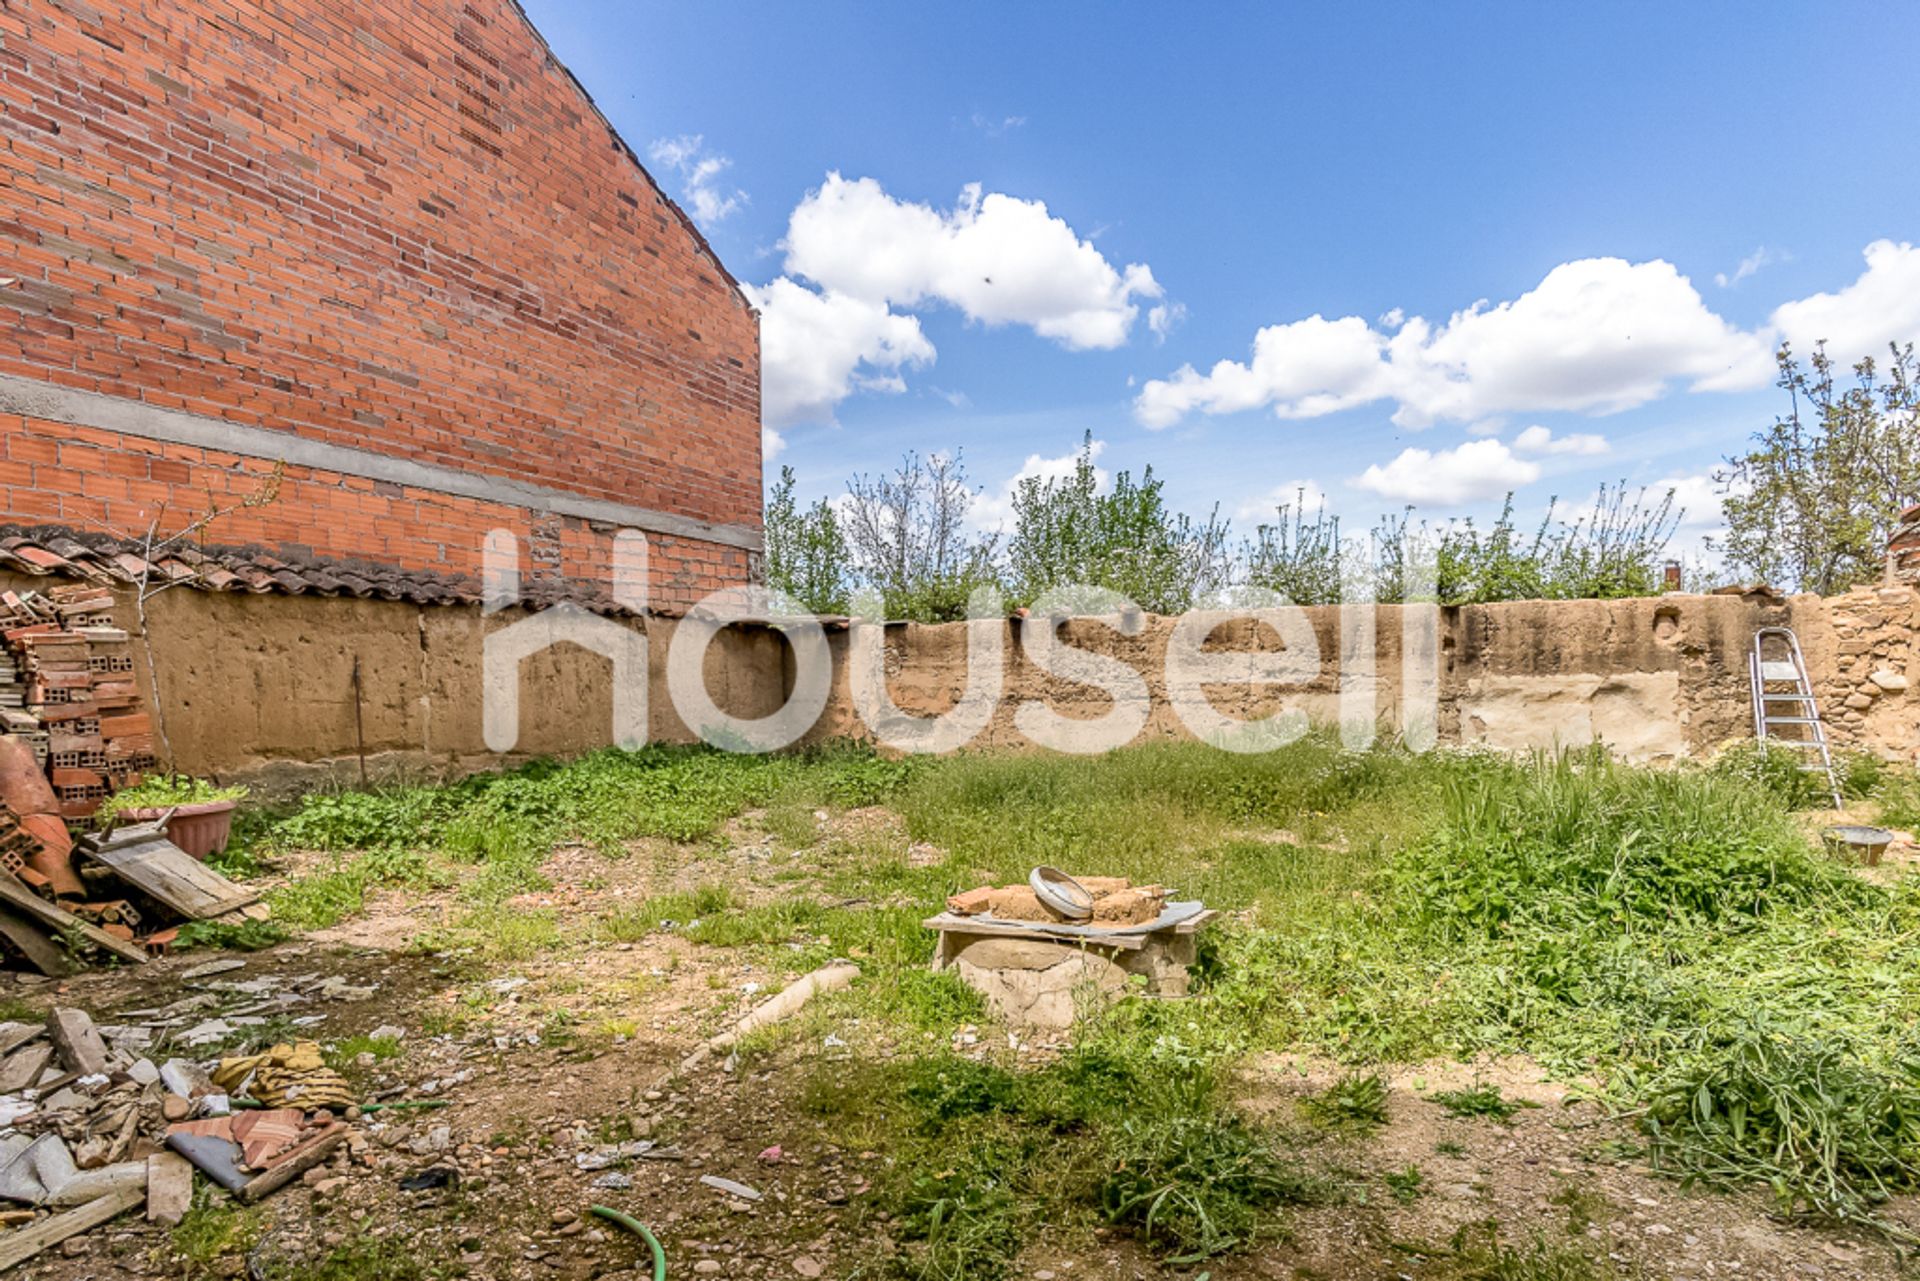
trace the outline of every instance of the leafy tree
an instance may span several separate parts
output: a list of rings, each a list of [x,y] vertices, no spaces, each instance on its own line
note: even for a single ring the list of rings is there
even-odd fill
[[[1439,539],[1437,571],[1438,599],[1448,604],[1534,599],[1610,599],[1657,594],[1661,589],[1663,555],[1683,514],[1674,512],[1672,490],[1651,503],[1644,488],[1628,503],[1624,481],[1615,489],[1602,485],[1592,510],[1570,522],[1555,522],[1556,498],[1529,539],[1514,520],[1512,494],[1507,495],[1500,517],[1482,534],[1470,518],[1450,524]]]
[[[851,566],[848,546],[832,506],[823,499],[807,509],[799,509],[794,497],[795,479],[792,467],[786,466],[768,496],[764,510],[766,584],[789,594],[816,615],[846,613]]]
[[[936,622],[965,618],[968,596],[978,587],[995,583],[995,537],[970,534],[963,521],[976,496],[969,484],[959,452],[926,457],[909,452],[895,472],[854,476],[841,518],[859,583],[878,591],[887,617]]]
[[[1119,592],[1148,611],[1164,614],[1183,613],[1199,597],[1226,585],[1230,562],[1226,551],[1227,527],[1214,512],[1202,523],[1168,510],[1162,495],[1163,484],[1148,467],[1137,483],[1126,470],[1115,476],[1110,492],[1100,493],[1089,433],[1068,477],[1023,479],[1012,495],[1015,528],[1006,554],[1010,589],[1019,604],[1029,604],[1045,591],[1083,585]]]
[[[1731,459],[1719,478],[1729,489],[1723,505],[1729,529],[1725,551],[1731,564],[1769,582],[1829,596],[1875,578],[1899,511],[1920,499],[1920,362],[1911,343],[1891,346],[1884,374],[1871,358],[1853,366],[1853,385],[1841,388],[1823,344],[1816,347],[1804,369],[1784,344],[1777,353],[1778,385],[1790,395],[1790,411],[1754,437],[1752,449]]]

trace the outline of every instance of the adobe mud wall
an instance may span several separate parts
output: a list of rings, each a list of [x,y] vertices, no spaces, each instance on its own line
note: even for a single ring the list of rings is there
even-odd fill
[[[519,665],[520,736],[508,755],[489,752],[483,732],[482,646],[485,635],[526,615],[331,597],[211,593],[178,588],[148,603],[163,726],[178,769],[290,788],[327,776],[377,779],[458,773],[536,755],[575,755],[613,741],[609,662],[571,644],[538,652]],[[1799,630],[1838,743],[1911,760],[1920,744],[1920,620],[1913,593],[1900,589],[1834,599],[1686,596],[1606,602],[1530,602],[1440,609],[1437,620],[1438,740],[1514,749],[1581,745],[1596,739],[1637,760],[1698,755],[1751,732],[1745,657],[1754,628],[1782,622]],[[1001,693],[973,748],[1032,749],[1017,721],[1021,704],[1035,701],[1070,719],[1109,715],[1115,703],[1104,691],[1047,674],[1027,651],[1035,620],[989,623],[1003,647]],[[967,684],[967,624],[907,625],[885,628],[886,690],[903,714],[927,717],[953,708]],[[1170,700],[1164,664],[1177,620],[1143,616],[1134,635],[1121,635],[1115,620],[1075,619],[1060,624],[1061,641],[1118,661],[1143,676],[1146,694],[1127,710],[1145,721],[1135,741],[1195,737]],[[722,711],[743,718],[769,716],[794,688],[793,649],[767,628],[731,627],[720,632],[703,662],[709,691]],[[1341,720],[1338,610],[1306,609],[1314,651],[1310,677],[1285,687],[1237,682],[1203,685],[1209,706],[1236,721],[1296,708],[1320,723]],[[648,734],[653,741],[694,741],[666,689],[667,657],[680,622],[656,616],[619,624],[648,635]],[[1403,608],[1383,607],[1376,618],[1374,710],[1385,733],[1401,725]],[[830,698],[806,740],[874,736],[851,698],[848,632],[828,633],[835,674]],[[1214,630],[1206,646],[1213,653],[1271,654],[1281,648],[1278,634],[1243,618]],[[118,611],[130,632],[139,624],[129,600]],[[46,581],[0,579],[0,587],[29,589]]]
[[[1634,759],[1661,760],[1696,754],[1751,731],[1745,656],[1755,627],[1809,620],[1822,636],[1830,625],[1820,599],[1674,595],[1621,601],[1521,602],[1443,608],[1437,612],[1437,725],[1439,741],[1519,750],[1582,745],[1597,740]],[[1297,708],[1318,724],[1342,722],[1340,610],[1332,607],[1305,608],[1314,641],[1313,677],[1284,687],[1243,683],[1203,686],[1210,706],[1239,721]],[[888,628],[885,666],[890,694],[904,711],[930,715],[953,708],[965,687],[965,625],[903,625]],[[1038,699],[1064,716],[1090,720],[1113,712],[1113,700],[1100,690],[1054,678],[1030,660],[1023,634],[1043,624],[1023,619],[1002,628],[1007,686],[993,718],[975,743],[1000,748],[1032,745],[1015,722],[1021,703]],[[1148,617],[1137,635],[1123,635],[1110,620],[1075,619],[1060,625],[1060,640],[1124,662],[1146,678],[1143,739],[1195,737],[1171,704],[1165,673],[1168,647],[1176,620]],[[1413,610],[1385,605],[1376,611],[1372,688],[1376,722],[1384,733],[1394,733],[1404,722],[1403,638]],[[844,637],[835,638],[839,682],[819,732],[824,736],[866,733],[852,706]],[[1243,619],[1216,630],[1206,647],[1219,652],[1274,652],[1283,648],[1276,632]]]

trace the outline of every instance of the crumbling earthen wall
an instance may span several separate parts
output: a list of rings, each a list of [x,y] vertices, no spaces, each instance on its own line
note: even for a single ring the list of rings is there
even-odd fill
[[[453,774],[539,754],[574,755],[612,742],[611,667],[607,659],[568,643],[531,655],[518,668],[519,741],[505,756],[488,751],[483,727],[483,639],[527,614],[330,597],[210,593],[180,587],[155,596],[146,607],[166,742],[179,769],[293,785],[326,773],[352,782],[365,759],[368,778]],[[1678,595],[1611,602],[1526,602],[1429,610],[1436,636],[1438,740],[1520,750],[1600,742],[1639,760],[1697,755],[1752,732],[1745,659],[1755,627],[1784,623],[1798,629],[1838,744],[1910,759],[1920,744],[1920,697],[1901,681],[1920,677],[1920,615],[1911,596],[1866,591],[1838,599]],[[1341,611],[1314,607],[1293,639],[1300,677],[1283,685],[1234,680],[1202,685],[1208,706],[1234,722],[1294,709],[1317,723],[1339,723],[1367,706],[1341,700]],[[1114,713],[1114,700],[1101,690],[1043,671],[1028,649],[1042,622],[1026,619],[973,624],[1002,648],[993,712],[971,748],[1031,750],[1021,710],[1033,704],[1083,722]],[[1144,720],[1132,742],[1195,737],[1171,700],[1165,665],[1178,620],[1143,616],[1058,622],[1058,639],[1138,672],[1146,692],[1121,710]],[[881,653],[888,694],[903,715],[922,717],[953,709],[967,686],[969,624],[888,626]],[[733,626],[719,631],[702,662],[709,692],[722,711],[749,720],[777,712],[795,686],[793,648],[769,628]],[[1419,611],[1385,606],[1375,616],[1372,714],[1384,734],[1402,726],[1404,627],[1418,628]],[[652,741],[694,741],[667,688],[667,659],[683,621],[658,616],[609,624],[645,633],[648,643],[648,730]],[[806,740],[874,736],[852,699],[852,633],[828,632],[834,677],[827,705]],[[1238,617],[1205,633],[1208,653],[1273,656],[1286,650],[1273,628]],[[138,633],[138,614],[123,596],[117,620]],[[0,589],[30,589],[49,580],[0,578]],[[149,689],[144,646],[136,636],[137,677]]]
[[[13,0],[0,10],[0,523],[143,532],[159,516],[163,532],[259,490],[275,462],[289,467],[276,500],[222,518],[213,541],[452,573],[476,573],[486,530],[513,530],[530,573],[550,580],[605,580],[615,527],[649,531],[656,602],[681,606],[716,586],[749,581],[761,535],[758,318],[694,227],[656,186],[510,0],[147,4],[132,0]]]

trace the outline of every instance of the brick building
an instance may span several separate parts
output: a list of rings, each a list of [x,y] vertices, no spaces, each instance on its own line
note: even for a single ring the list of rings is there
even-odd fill
[[[260,490],[277,466],[284,471],[273,501],[225,515],[202,536],[212,543],[256,546],[290,564],[471,579],[488,529],[519,534],[530,585],[581,591],[604,579],[615,528],[648,531],[654,603],[669,609],[752,573],[761,538],[758,318],[691,222],[660,190],[511,0],[273,0],[3,0],[0,4],[0,524],[59,527],[85,541],[107,530],[142,531],[163,509],[162,533]]]

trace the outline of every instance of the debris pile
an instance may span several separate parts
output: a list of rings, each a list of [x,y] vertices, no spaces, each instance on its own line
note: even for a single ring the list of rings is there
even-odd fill
[[[1194,934],[1216,915],[1198,901],[1170,902],[1170,891],[1158,884],[1139,886],[1119,877],[1074,877],[1045,866],[1032,869],[1027,886],[977,888],[949,897],[944,912],[922,923],[939,934],[934,969],[952,969],[965,984],[982,993],[995,1013],[1012,1026],[1048,1029],[1068,1028],[1088,1004],[1132,993],[1147,998],[1176,999],[1185,995],[1196,954]]]
[[[363,1107],[352,1084],[328,1063],[316,1041],[294,1039],[252,1054],[207,1058],[208,1047],[230,1043],[258,1026],[309,1028],[328,1016],[298,1009],[318,1002],[368,1000],[377,987],[323,974],[224,977],[245,963],[228,957],[179,972],[187,993],[164,1007],[119,1012],[108,1024],[77,1008],[55,1007],[44,1024],[0,1022],[0,1226],[0,1270],[145,1203],[149,1222],[175,1225],[191,1205],[196,1171],[241,1202],[253,1202],[295,1181],[337,1187],[353,1165],[374,1165],[372,1144],[359,1122],[364,1112],[447,1106],[442,1100],[392,1101],[406,1086],[384,1091]]]
[[[1092,901],[1090,915],[1061,911],[1044,901],[1033,886],[982,887],[956,894],[947,900],[948,910],[958,916],[979,916],[1027,922],[1073,922],[1106,926],[1142,925],[1159,918],[1171,891],[1158,884],[1136,887],[1125,877],[1078,877],[1073,882],[1087,891]]]
[[[0,1212],[0,1220],[15,1226],[0,1239],[1,1270],[145,1203],[149,1220],[165,1225],[178,1223],[192,1203],[192,1167],[166,1148],[169,1126],[201,1110],[225,1110],[227,1104],[199,1065],[176,1057],[157,1065],[149,1055],[151,1028],[99,1026],[83,1010],[55,1007],[45,1024],[0,1023],[0,1197],[25,1208]]]
[[[21,818],[10,808],[0,805],[0,940],[26,967],[50,976],[65,976],[75,969],[74,943],[82,943],[130,963],[142,963],[150,952],[164,952],[177,935],[179,921],[262,919],[268,914],[257,890],[235,883],[193,858],[165,838],[163,823],[139,825],[88,836],[69,846],[27,826],[43,813]],[[0,799],[20,795],[21,772],[8,768],[4,739],[0,739]]]
[[[131,647],[127,633],[112,624],[113,595],[105,586],[79,584],[37,593],[0,592],[0,633],[8,649],[6,669],[0,671],[9,697],[0,698],[6,731],[34,741],[58,797],[62,816],[77,823],[90,820],[110,793],[136,784],[155,764],[151,725],[134,681]]]

